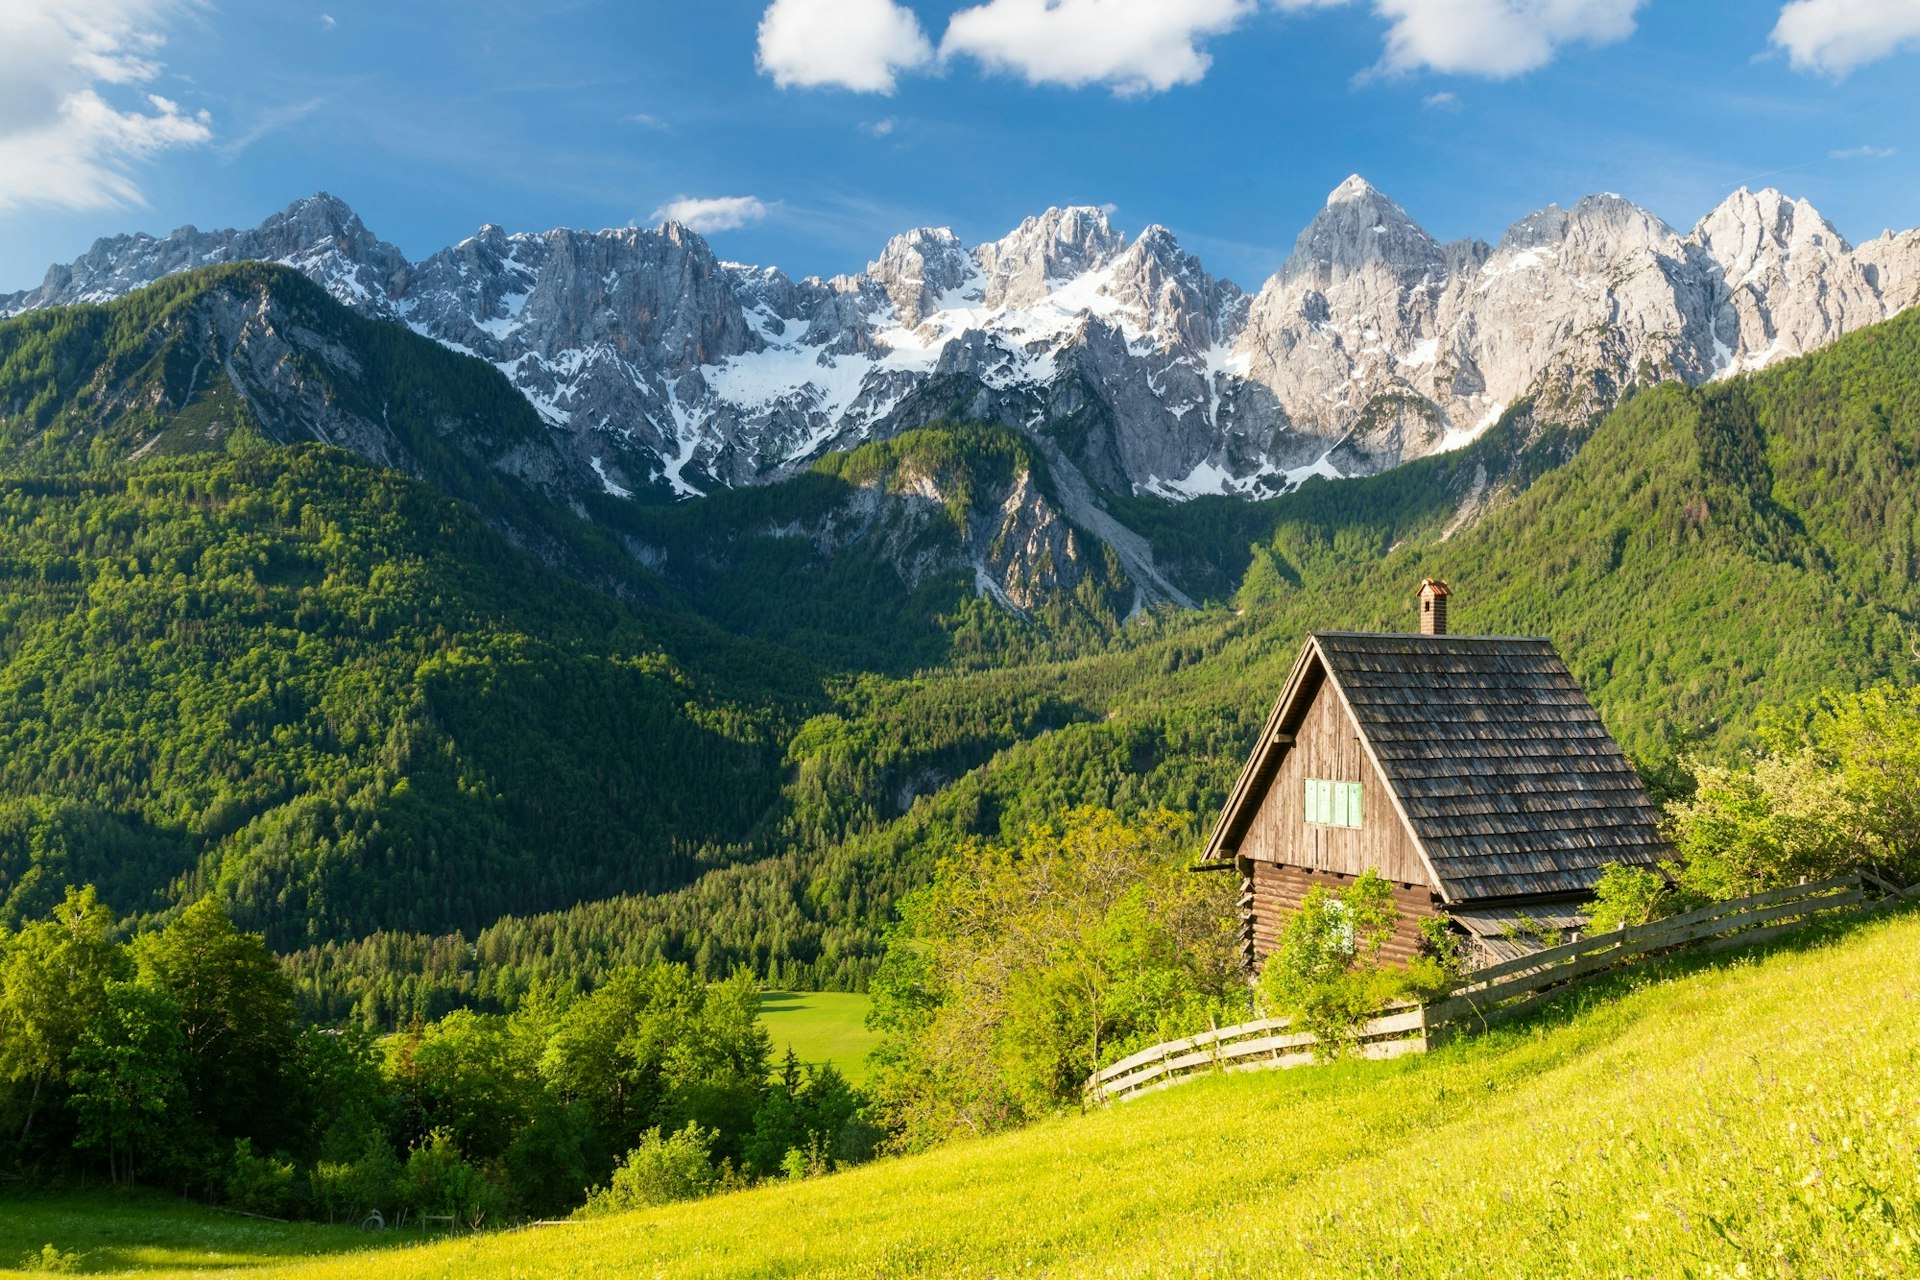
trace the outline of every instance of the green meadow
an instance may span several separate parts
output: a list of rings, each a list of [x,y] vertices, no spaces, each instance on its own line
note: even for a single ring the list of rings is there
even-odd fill
[[[242,1270],[267,1275],[309,1259],[365,1249],[371,1237],[352,1227],[274,1222],[196,1205],[166,1194],[90,1191],[38,1194],[16,1188],[0,1192],[0,1270],[0,1274],[17,1274],[21,1263],[52,1245],[68,1270],[103,1274],[200,1273]],[[30,1271],[62,1270],[63,1265],[39,1263]]]
[[[825,992],[767,992],[761,996],[760,1020],[769,1033],[776,1065],[790,1047],[802,1063],[816,1066],[830,1064],[851,1083],[861,1084],[866,1076],[865,1057],[879,1037],[865,1026],[870,999],[863,993]]]
[[[1758,955],[1672,960],[1588,984],[1526,1019],[1416,1059],[1209,1078],[1111,1108],[825,1177],[604,1219],[406,1245],[317,1228],[281,1227],[136,1202],[123,1213],[64,1216],[21,1200],[6,1202],[0,1241],[17,1258],[49,1238],[87,1270],[177,1275],[243,1272],[322,1280],[388,1277],[489,1277],[1276,1276],[1909,1276],[1920,1273],[1920,913],[1821,927]],[[134,1247],[140,1230],[165,1243]]]

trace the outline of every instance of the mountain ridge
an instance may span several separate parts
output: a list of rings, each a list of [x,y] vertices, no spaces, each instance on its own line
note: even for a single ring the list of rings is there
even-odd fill
[[[821,279],[725,261],[686,226],[508,233],[495,225],[415,263],[372,233],[346,203],[324,193],[296,202],[251,230],[107,238],[32,289],[0,298],[0,315],[115,296],[183,269],[250,257],[286,262],[362,313],[392,321],[498,366],[593,473],[574,482],[614,495],[684,496],[796,474],[818,456],[926,423],[929,391],[946,415],[999,422],[1052,440],[1096,486],[1117,493],[1263,495],[1296,486],[1310,475],[1364,475],[1464,443],[1522,400],[1545,420],[1573,425],[1616,403],[1628,387],[1671,379],[1697,384],[1809,350],[1907,307],[1920,293],[1920,231],[1889,233],[1855,248],[1807,202],[1740,188],[1684,234],[1618,195],[1590,196],[1526,216],[1497,240],[1439,243],[1391,198],[1356,175],[1341,183],[1257,293],[1213,275],[1162,226],[1126,237],[1099,208],[1050,208],[996,240],[968,248],[949,228],[917,228],[891,238],[863,273]]]

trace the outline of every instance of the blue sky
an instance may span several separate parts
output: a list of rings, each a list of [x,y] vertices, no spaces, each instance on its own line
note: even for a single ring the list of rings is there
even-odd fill
[[[1052,203],[1108,204],[1122,229],[1164,222],[1215,271],[1253,288],[1272,272],[1331,187],[1356,170],[1392,195],[1436,235],[1489,237],[1543,203],[1616,190],[1684,229],[1737,185],[1771,185],[1810,199],[1853,240],[1920,223],[1920,0],[1352,0],[810,0],[521,4],[335,0],[7,0],[0,8],[0,291],[26,287],[106,233],[248,224],[318,188],[346,198],[376,232],[417,258],[492,221],[513,230],[648,223],[680,201],[725,256],[808,274],[858,270],[892,233],[919,224],[951,225],[970,241],[996,236]]]

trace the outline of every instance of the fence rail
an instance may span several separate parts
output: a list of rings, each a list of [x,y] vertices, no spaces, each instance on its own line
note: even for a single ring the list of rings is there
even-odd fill
[[[1476,970],[1445,996],[1424,1006],[1394,1009],[1363,1024],[1342,1049],[1367,1058],[1389,1058],[1417,1052],[1466,1026],[1505,1016],[1553,993],[1565,984],[1648,954],[1700,943],[1706,951],[1758,942],[1798,927],[1814,914],[1851,907],[1891,905],[1902,900],[1920,900],[1920,885],[1902,889],[1868,873],[1778,889],[1714,904],[1641,925],[1605,932]],[[1291,1068],[1316,1061],[1317,1040],[1310,1033],[1290,1031],[1286,1019],[1261,1019],[1151,1046],[1090,1075],[1084,1090],[1088,1103],[1123,1099],[1166,1087],[1198,1072]],[[1870,904],[1869,890],[1882,896]]]
[[[1197,1072],[1286,1068],[1314,1062],[1317,1038],[1310,1033],[1289,1031],[1289,1019],[1262,1019],[1157,1045],[1120,1060],[1090,1077],[1086,1087],[1087,1100],[1097,1102],[1128,1097],[1162,1088]],[[1362,1025],[1350,1042],[1353,1052],[1366,1058],[1388,1058],[1425,1050],[1423,1010],[1414,1007],[1389,1012]]]

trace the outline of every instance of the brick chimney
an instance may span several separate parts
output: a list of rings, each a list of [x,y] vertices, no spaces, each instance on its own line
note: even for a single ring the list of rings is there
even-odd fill
[[[1444,635],[1448,634],[1447,617],[1447,607],[1450,591],[1446,582],[1426,577],[1422,582],[1418,593],[1420,604],[1420,632],[1424,635]]]

